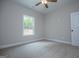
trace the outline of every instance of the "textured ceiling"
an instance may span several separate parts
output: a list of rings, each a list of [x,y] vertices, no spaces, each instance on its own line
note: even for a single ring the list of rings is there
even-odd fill
[[[49,3],[48,4],[49,8],[45,8],[44,5],[40,4],[42,5],[36,6],[34,5],[40,1],[41,0],[12,0],[22,5],[32,9],[33,10],[37,11],[41,13],[45,13],[43,14],[56,10],[58,8],[60,8],[62,6],[74,3],[75,2],[79,1],[79,0],[58,0],[57,2]]]

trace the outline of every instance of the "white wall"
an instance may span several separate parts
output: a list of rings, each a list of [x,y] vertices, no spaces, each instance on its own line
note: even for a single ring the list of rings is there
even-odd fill
[[[46,17],[45,20],[45,34],[47,35],[45,35],[47,39],[56,40],[68,42],[71,42],[71,28],[70,24],[71,24],[70,18],[70,14],[73,12],[75,12],[79,11],[79,1],[78,3],[74,3],[69,5],[64,6],[54,12],[49,13]]]
[[[1,17],[2,13],[2,9],[0,9],[0,46],[2,43],[1,37],[2,39],[1,32],[1,19],[2,21]],[[0,7],[2,7],[2,0],[0,3]]]
[[[70,30],[71,32],[70,23],[70,14],[73,12],[79,11],[79,3],[75,3],[70,5],[65,5],[67,6],[62,7],[54,12],[53,11],[47,15],[43,15],[28,8],[26,8],[18,4],[14,3],[9,0],[5,1],[7,0],[2,0],[2,3],[0,0],[0,45],[5,45],[12,44],[20,42],[26,42],[35,40],[39,40],[41,38],[45,38],[54,40],[55,39],[68,42],[71,42],[71,34]],[[25,38],[22,34],[23,30],[23,26],[22,22],[23,18],[23,15],[27,15],[35,17],[35,35],[33,36],[25,36]]]
[[[2,7],[1,5],[0,9],[3,9],[1,10],[3,11],[0,10],[1,11],[0,14],[3,16],[0,17],[0,37],[1,35],[0,40],[0,45],[4,45],[13,44],[20,42],[26,42],[36,40],[38,40],[43,37],[43,15],[41,15],[41,14],[27,8],[25,8],[17,4],[7,0],[8,1],[4,0],[1,2]],[[25,37],[22,35],[23,31],[23,24],[22,23],[23,19],[23,15],[27,15],[31,16],[35,18],[35,35],[33,36],[25,36]],[[2,14],[1,13],[2,12]]]

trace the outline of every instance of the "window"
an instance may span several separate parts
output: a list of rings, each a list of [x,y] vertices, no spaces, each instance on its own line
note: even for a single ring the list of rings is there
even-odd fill
[[[30,35],[34,35],[34,18],[29,16],[24,15],[23,18],[23,35],[25,36]]]

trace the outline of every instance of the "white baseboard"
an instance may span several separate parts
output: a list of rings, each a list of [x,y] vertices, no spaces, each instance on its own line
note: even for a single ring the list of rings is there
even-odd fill
[[[29,42],[25,41],[27,42],[20,42],[11,44],[5,45],[1,45],[0,48],[1,49],[7,48],[15,46],[21,45],[34,42],[39,41],[44,39],[43,37],[42,39],[30,41]],[[68,42],[55,39],[47,39],[45,40],[49,40],[58,42],[68,44],[73,44],[70,42]]]
[[[24,42],[20,42],[11,44],[5,45],[1,45],[0,48],[1,49],[12,47],[20,45],[26,44],[38,41],[43,40],[41,39],[37,40],[34,40],[27,42],[28,41]]]
[[[55,39],[48,39],[54,41],[61,43],[69,44],[72,45],[72,42],[63,41]]]

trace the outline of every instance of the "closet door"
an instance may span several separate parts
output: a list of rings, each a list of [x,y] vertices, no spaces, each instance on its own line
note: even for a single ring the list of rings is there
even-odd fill
[[[72,45],[77,46],[79,46],[79,12],[75,12],[77,13],[72,13],[71,16],[71,33]]]

